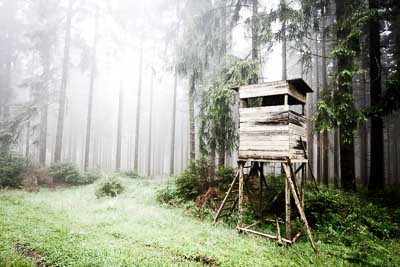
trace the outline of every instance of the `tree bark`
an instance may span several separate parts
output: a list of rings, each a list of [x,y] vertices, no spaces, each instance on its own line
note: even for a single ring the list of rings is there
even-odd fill
[[[316,153],[317,161],[316,167],[317,167],[316,173],[316,177],[318,182],[321,182],[321,134],[317,132],[316,134],[317,136],[317,149]],[[319,86],[320,81],[320,77],[319,60],[318,56],[316,56],[316,83],[316,94],[317,102],[319,101],[320,93],[320,84]],[[316,55],[320,54],[319,53],[318,34],[316,34],[315,39],[315,45]]]
[[[117,140],[116,159],[116,170],[118,173],[121,169],[121,157],[122,137],[122,129],[123,121],[124,97],[122,82],[121,81],[119,96],[118,113],[118,117],[117,136]]]
[[[93,42],[92,51],[92,56],[90,82],[88,105],[87,119],[86,128],[86,135],[84,163],[84,170],[87,171],[89,167],[90,144],[91,142],[91,132],[92,112],[94,88],[96,72],[96,60],[97,52],[98,32],[99,12],[99,8],[100,7],[96,6],[95,21],[95,25],[94,32],[95,34]]]
[[[149,138],[148,144],[147,155],[148,155],[147,162],[147,175],[150,176],[151,176],[151,169],[152,151],[152,131],[153,111],[153,95],[154,93],[153,82],[155,78],[155,71],[153,67],[151,71],[152,72],[151,76],[150,87],[150,94],[149,113],[149,134],[148,138]]]
[[[42,55],[43,59],[44,77],[45,82],[43,85],[41,97],[41,104],[40,111],[41,115],[40,120],[39,147],[39,164],[43,166],[47,165],[46,164],[47,148],[47,139],[48,117],[49,94],[50,72],[50,51],[46,51],[44,55]]]
[[[346,143],[342,135],[342,130],[343,129],[339,128],[341,134],[340,137],[340,160],[341,178],[341,182],[342,188],[347,189],[356,189],[355,175],[354,156],[354,138],[352,137]],[[351,4],[348,3],[348,0],[336,0],[336,13],[338,24],[346,20],[350,11]],[[339,57],[337,63],[338,70],[339,72],[350,67],[352,58],[347,56],[348,57]],[[349,31],[344,27],[338,27],[337,36],[339,40],[343,40],[347,38]],[[352,93],[352,87],[339,82],[338,89],[340,92],[347,93]]]
[[[374,15],[369,22],[369,47],[370,69],[370,88],[371,106],[377,106],[380,102],[382,92],[381,77],[381,63],[380,40],[380,26],[377,12],[376,10]],[[384,155],[383,148],[384,144],[383,137],[383,121],[382,116],[376,115],[371,118],[371,162],[369,188],[371,190],[380,190],[384,188]],[[379,5],[377,0],[369,0],[369,9],[378,9]]]
[[[252,0],[252,24],[251,28],[252,34],[252,51],[251,49],[252,59],[254,60],[258,60],[258,25],[257,27],[258,19],[258,0]],[[253,82],[255,83],[258,83],[258,77],[257,80]]]
[[[281,32],[282,30],[282,50],[281,54],[282,58],[282,80],[287,80],[287,49],[286,30],[286,23],[283,19],[283,21],[281,21],[282,25]],[[286,5],[285,0],[280,0],[280,2],[281,8],[285,9],[286,7]]]
[[[321,60],[322,76],[322,90],[324,91],[328,90],[327,70],[326,55],[326,40],[325,17],[325,11],[323,6],[322,8],[322,13],[321,11],[322,21],[322,34],[321,32],[322,38],[321,42],[322,48],[321,46],[322,54]],[[323,167],[322,172],[322,178],[323,184],[328,186],[329,184],[329,172],[328,174],[329,168],[328,169],[329,161],[329,140],[327,131],[322,132],[322,158],[323,162],[322,167]]]
[[[174,171],[175,155],[175,138],[176,118],[176,109],[177,97],[177,93],[178,75],[176,69],[174,71],[174,81],[173,96],[172,115],[171,132],[170,159],[169,174],[173,176]]]
[[[61,86],[59,94],[59,108],[57,124],[56,139],[54,159],[55,162],[59,162],[61,160],[62,146],[63,139],[64,121],[65,114],[66,96],[67,83],[68,79],[70,50],[71,34],[72,12],[72,8],[73,0],[69,0],[67,17],[65,39],[64,53],[63,64],[62,77]]]
[[[196,159],[195,144],[195,128],[194,107],[194,103],[195,83],[195,73],[192,73],[190,77],[189,99],[189,114],[190,134],[190,161],[194,161]]]
[[[139,59],[139,69],[138,86],[137,97],[136,114],[135,143],[134,164],[134,171],[138,173],[139,153],[139,136],[140,132],[141,104],[142,85],[143,65],[143,51],[144,39],[144,35],[143,32],[141,38],[140,42]]]
[[[339,155],[340,157],[339,150],[339,146],[340,140],[339,131],[337,128],[334,132],[334,173],[334,188],[339,188],[339,181],[340,175],[339,171],[340,167],[340,162]]]

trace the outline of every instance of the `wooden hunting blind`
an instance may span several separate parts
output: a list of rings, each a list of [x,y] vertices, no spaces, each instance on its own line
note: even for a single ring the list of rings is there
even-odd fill
[[[306,94],[313,91],[301,78],[296,80],[280,81],[239,87],[238,90],[240,102],[239,117],[240,124],[239,129],[239,147],[238,156],[239,160],[270,161],[281,161],[289,158],[292,162],[305,161],[303,146],[306,147],[306,121],[304,105],[306,104]],[[251,107],[249,102],[254,101],[257,97],[261,106]]]
[[[240,233],[245,232],[260,235],[267,238],[275,240],[280,244],[292,244],[300,237],[300,233],[291,238],[291,214],[290,203],[292,198],[295,202],[309,240],[314,250],[318,252],[304,212],[304,191],[305,173],[308,162],[306,151],[306,120],[305,107],[307,93],[314,92],[301,78],[291,80],[279,81],[243,86],[236,88],[240,102],[239,113],[239,138],[238,161],[239,169],[216,214],[214,223],[220,218],[230,216],[237,206],[238,212],[237,228]],[[283,190],[285,195],[285,230],[286,236],[282,238],[280,227],[281,222],[277,219],[272,221],[276,224],[277,234],[273,235],[257,231],[251,228],[265,220],[263,206],[267,198],[268,187],[263,168],[265,162],[280,162],[285,174],[285,186]],[[253,225],[243,226],[242,217],[244,201],[245,197],[254,209],[259,221]],[[295,180],[300,175],[300,181]],[[272,201],[276,200],[278,196],[275,196]]]

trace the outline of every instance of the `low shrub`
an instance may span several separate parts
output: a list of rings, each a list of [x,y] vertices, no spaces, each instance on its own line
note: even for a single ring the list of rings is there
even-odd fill
[[[54,163],[50,166],[49,171],[49,175],[53,178],[55,182],[60,182],[69,184],[74,185],[78,185],[82,184],[83,179],[78,169],[75,164],[71,163]]]
[[[23,158],[15,154],[9,153],[0,153],[0,188],[21,188],[23,181],[23,175],[26,170],[28,166],[28,161]]]
[[[190,163],[183,172],[172,177],[171,178],[168,183],[165,187],[157,191],[157,200],[162,203],[173,204],[191,200],[195,200],[200,193],[200,183],[207,180],[207,169],[203,168],[202,162],[198,161]]]
[[[95,182],[98,180],[100,180],[102,177],[101,173],[97,172],[84,172],[81,176],[81,184],[85,184],[85,185],[94,183]]]
[[[131,171],[124,171],[126,172],[122,172],[121,174],[126,177],[128,178],[135,179],[141,178],[141,177],[137,172]]]
[[[111,197],[115,197],[119,195],[124,192],[125,188],[122,183],[118,178],[114,177],[110,177],[101,182],[98,186],[96,190],[95,195],[99,198],[108,196]]]
[[[158,202],[163,203],[170,205],[174,205],[179,203],[183,201],[182,200],[179,196],[177,189],[174,183],[170,182],[165,186],[156,191],[156,198]]]
[[[52,177],[56,183],[63,183],[71,185],[85,185],[93,183],[101,178],[101,174],[98,172],[88,172],[80,173],[76,165],[72,163],[53,163],[50,167],[48,172],[50,177]]]
[[[233,180],[236,174],[234,169],[229,167],[219,167],[216,173],[216,182],[218,186],[218,187],[222,188],[227,189]]]

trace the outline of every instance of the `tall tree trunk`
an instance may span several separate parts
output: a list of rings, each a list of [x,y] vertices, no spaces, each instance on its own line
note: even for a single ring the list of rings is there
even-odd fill
[[[251,38],[252,42],[252,48],[251,53],[253,61],[254,60],[258,60],[258,25],[257,27],[258,21],[258,0],[252,0],[252,19],[251,17],[252,22],[251,26],[252,36]],[[258,79],[259,78],[255,79],[254,83],[258,83]]]
[[[48,113],[48,89],[42,89],[44,90],[42,100],[43,102],[40,109],[41,116],[40,119],[40,125],[39,144],[39,164],[43,166],[47,165],[46,164],[47,144],[47,133]]]
[[[195,146],[195,127],[194,106],[194,100],[195,86],[195,82],[196,76],[195,78],[195,73],[192,73],[190,79],[189,100],[189,114],[190,134],[190,139],[189,143],[190,147],[190,161],[194,161],[196,157]]]
[[[307,146],[308,160],[308,164],[310,164],[312,171],[314,168],[314,135],[313,131],[314,127],[314,124],[312,120],[308,119],[307,122]],[[307,103],[307,114],[305,115],[309,116],[314,113],[315,99],[315,95],[314,93],[309,95]],[[313,86],[314,82],[313,72],[311,71],[307,74],[309,75],[309,79],[308,80],[311,86]],[[307,169],[307,179],[312,180],[312,173],[310,172],[308,168]],[[310,41],[310,47],[312,50],[312,41]]]
[[[339,173],[340,165],[340,160],[339,155],[340,157],[339,150],[340,138],[338,129],[337,128],[334,132],[334,143],[333,147],[334,151],[333,156],[334,154],[334,166],[333,164],[334,170],[333,169],[334,175],[334,188],[339,188],[339,184],[340,172]]]
[[[13,51],[12,47],[11,40],[9,40],[10,43],[6,44],[5,76],[4,89],[4,93],[1,97],[5,99],[1,103],[0,109],[2,109],[2,119],[0,116],[0,124],[3,120],[5,126],[7,126],[10,118],[10,109],[12,94],[12,64],[13,66],[12,57]],[[10,150],[11,140],[6,139],[1,145],[0,151],[7,152]],[[9,32],[7,34],[10,36],[13,34]],[[9,37],[9,39],[14,39],[11,37]],[[3,126],[1,124],[0,130]]]
[[[324,91],[328,90],[327,70],[326,55],[326,40],[325,17],[325,13],[324,8],[326,7],[322,7],[322,14],[321,12],[322,18],[322,31],[321,35],[322,35],[321,45],[322,55],[321,59],[322,77],[322,90]],[[329,175],[328,171],[329,171],[328,167],[329,163],[329,140],[327,131],[322,132],[322,152],[323,150],[322,157],[323,161],[322,178],[323,184],[327,185],[328,187],[329,183]]]
[[[286,30],[286,22],[284,19],[282,22],[281,20],[282,25],[281,29],[282,33],[282,49],[281,53],[282,61],[282,80],[287,80],[287,49]],[[281,9],[286,9],[286,5],[285,0],[280,0]]]
[[[153,67],[152,67],[151,71],[150,90],[150,94],[149,99],[150,97],[149,108],[149,124],[148,135],[149,133],[148,139],[149,139],[148,143],[147,156],[148,154],[147,163],[147,175],[150,176],[152,175],[151,168],[151,162],[153,153],[152,148],[152,133],[153,113],[153,100],[154,88],[153,88],[155,76],[155,71]]]
[[[360,126],[360,136],[361,140],[360,149],[360,173],[363,185],[363,186],[367,187],[368,185],[368,139],[367,141],[368,135],[368,131],[367,122],[363,122]],[[362,82],[362,106],[363,108],[367,108],[367,91],[366,93],[367,88],[366,85],[367,83],[365,75],[363,75]]]
[[[62,148],[63,137],[64,123],[65,112],[67,83],[68,79],[69,65],[70,43],[71,39],[71,32],[72,10],[73,0],[69,0],[66,28],[65,39],[64,53],[61,86],[59,94],[59,108],[57,124],[56,139],[54,159],[55,162],[59,162],[61,160]]]
[[[225,148],[220,148],[218,152],[218,167],[224,167],[225,165]]]
[[[142,85],[143,65],[143,51],[144,39],[144,35],[143,32],[141,38],[140,42],[139,59],[139,69],[138,86],[137,97],[136,114],[136,118],[135,139],[135,144],[134,163],[134,171],[138,173],[139,155],[139,136],[140,132],[141,104]]]
[[[45,79],[45,83],[42,89],[41,102],[42,100],[40,111],[41,115],[40,120],[39,147],[39,164],[43,166],[47,165],[46,164],[47,148],[47,139],[48,117],[49,94],[50,74],[50,51],[46,51],[46,55],[43,56],[44,74]]]
[[[352,137],[346,142],[342,135],[342,128],[339,128],[340,132],[340,160],[341,178],[341,182],[342,188],[347,189],[356,189],[355,175],[354,156],[354,138]],[[341,23],[346,20],[348,16],[347,15],[352,11],[348,9],[350,9],[351,5],[347,0],[336,0],[336,14],[338,23]],[[348,56],[346,57],[339,57],[337,63],[338,71],[340,72],[344,70],[349,68],[353,59]],[[338,27],[337,36],[339,40],[344,40],[347,38],[349,31],[344,27]],[[352,93],[352,86],[339,81],[338,90],[343,93]]]
[[[123,118],[124,98],[122,82],[121,81],[119,96],[118,113],[118,117],[117,136],[117,140],[116,159],[116,170],[118,173],[121,169],[121,157],[122,137],[122,130]]]
[[[317,166],[316,175],[318,182],[321,182],[321,135],[320,133],[316,133],[317,137],[317,151],[316,151],[317,161],[316,168]],[[319,58],[320,57],[316,56],[316,95],[317,101],[319,101],[320,93],[320,75],[319,62]],[[316,34],[315,39],[315,45],[316,55],[320,54],[319,53],[318,34]]]
[[[376,10],[374,15],[369,22],[369,47],[370,69],[370,88],[371,106],[375,106],[379,104],[382,92],[381,79],[381,63],[380,40],[380,27],[378,14]],[[376,115],[371,118],[371,161],[369,190],[379,190],[384,188],[384,163],[383,148],[384,144],[383,137],[383,119],[378,115]],[[369,0],[369,9],[379,9],[379,2],[376,0]]]
[[[91,142],[91,131],[92,113],[93,99],[94,89],[94,85],[96,73],[96,60],[97,52],[98,32],[99,12],[99,8],[100,7],[96,6],[95,21],[95,25],[94,32],[95,34],[93,42],[92,51],[92,56],[90,82],[87,117],[86,130],[85,155],[84,153],[84,170],[87,171],[89,167],[90,144]]]
[[[176,113],[177,93],[178,78],[178,74],[176,68],[174,71],[174,81],[173,96],[172,115],[171,132],[170,159],[169,174],[173,176],[174,171],[175,155],[175,143]]]
[[[30,136],[31,126],[30,119],[27,123],[26,130],[25,148],[25,158],[29,158],[30,152]]]

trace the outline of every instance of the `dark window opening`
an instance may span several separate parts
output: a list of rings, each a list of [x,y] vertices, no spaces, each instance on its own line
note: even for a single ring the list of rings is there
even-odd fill
[[[274,95],[272,96],[264,96],[262,102],[262,106],[273,106],[284,105],[284,99],[285,99],[284,95]]]

